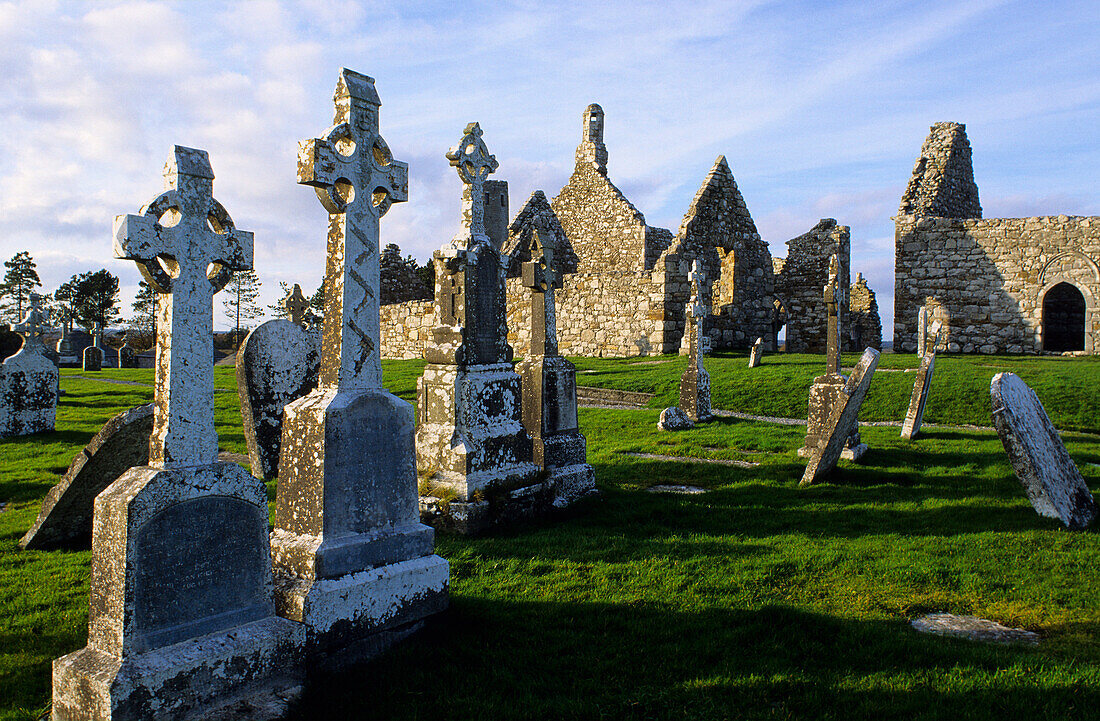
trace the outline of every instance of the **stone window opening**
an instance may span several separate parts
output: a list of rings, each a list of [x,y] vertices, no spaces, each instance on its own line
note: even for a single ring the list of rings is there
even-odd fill
[[[1043,350],[1049,352],[1085,351],[1085,333],[1086,301],[1080,290],[1071,283],[1061,282],[1050,289],[1044,296],[1042,307],[1042,332]]]

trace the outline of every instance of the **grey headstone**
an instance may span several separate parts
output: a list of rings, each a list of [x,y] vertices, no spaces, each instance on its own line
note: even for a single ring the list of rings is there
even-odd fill
[[[819,438],[818,446],[812,452],[800,484],[804,486],[822,481],[833,471],[857,421],[860,408],[869,388],[880,354],[875,349],[867,348],[864,352],[859,362],[853,370],[841,392],[833,404],[823,432]]]
[[[762,359],[764,342],[763,338],[758,338],[753,345],[750,351],[748,367],[753,368],[759,367],[762,363]]]
[[[316,387],[320,363],[320,338],[288,320],[272,320],[259,325],[246,337],[237,353],[236,372],[243,425],[253,476],[269,479],[277,474],[281,444],[283,408],[286,404],[304,396]]]
[[[664,409],[661,414],[657,425],[659,429],[672,431],[679,430],[685,430],[693,428],[694,424],[678,406],[672,406]]]
[[[59,371],[54,361],[50,359],[42,338],[44,333],[50,329],[40,308],[41,296],[31,294],[31,305],[22,321],[9,328],[23,337],[23,344],[17,353],[5,359],[0,367],[0,438],[38,433],[54,429],[59,389]]]
[[[1069,529],[1079,530],[1088,527],[1098,515],[1097,504],[1035,393],[1017,375],[1010,373],[998,373],[991,381],[992,420],[1015,472],[1036,512],[1043,516],[1060,519]]]
[[[82,357],[82,370],[86,372],[99,371],[103,368],[104,353],[101,348],[94,346],[88,346],[83,350]]]
[[[142,465],[147,461],[149,450],[149,439],[153,426],[153,404],[145,404],[120,413],[109,420],[80,453],[75,456],[67,471],[46,496],[36,521],[20,542],[21,547],[30,550],[50,550],[62,547],[89,548],[91,543],[94,499],[130,467]]]
[[[914,384],[911,399],[901,431],[901,437],[910,440],[914,439],[918,435],[923,419],[923,415],[930,390],[935,366],[935,353],[934,351],[923,356]]]

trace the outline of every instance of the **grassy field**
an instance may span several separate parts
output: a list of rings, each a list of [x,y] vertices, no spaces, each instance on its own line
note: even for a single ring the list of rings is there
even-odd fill
[[[913,443],[900,440],[897,427],[863,427],[870,451],[859,466],[843,462],[833,482],[805,490],[796,486],[804,464],[796,455],[804,428],[726,419],[674,435],[655,430],[659,408],[674,403],[682,357],[634,360],[578,359],[579,383],[657,393],[650,410],[581,409],[581,420],[601,494],[555,519],[478,538],[440,537],[436,547],[452,563],[452,608],[420,635],[373,663],[308,691],[297,718],[475,719],[1004,718],[1100,718],[1100,541],[1095,531],[1070,533],[1032,511],[993,432],[963,428],[932,428]],[[35,517],[41,499],[85,441],[115,412],[151,399],[152,388],[81,379],[66,370],[56,433],[0,442],[0,612],[0,720],[34,718],[48,707],[50,659],[81,647],[86,639],[89,552],[18,552],[16,543]],[[1001,369],[1016,372],[1038,392],[1058,427],[1091,489],[1100,489],[1100,360],[941,356],[926,417],[937,424],[989,426],[988,379]],[[748,370],[743,354],[721,354],[707,361],[717,408],[784,417],[804,416],[808,386],[823,365],[820,356],[767,356],[763,368]],[[911,618],[935,610],[975,615],[1039,632],[1039,647],[998,646],[918,635],[908,626]],[[907,405],[917,359],[912,355],[884,355],[870,391],[863,420],[900,420]],[[223,450],[244,452],[232,369],[215,369],[217,420]],[[385,362],[387,386],[412,401],[421,362]],[[691,483],[710,492],[692,496],[648,493],[656,483]],[[151,383],[151,371],[112,371],[98,376]],[[707,464],[706,459],[748,461],[753,467]],[[674,456],[681,460],[650,460],[634,453]]]

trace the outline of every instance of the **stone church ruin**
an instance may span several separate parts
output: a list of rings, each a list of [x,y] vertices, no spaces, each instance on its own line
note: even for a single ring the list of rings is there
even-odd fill
[[[895,220],[896,231],[894,348],[910,353],[917,349],[919,308],[927,305],[931,321],[942,322],[944,351],[969,353],[997,353],[1082,352],[1093,354],[1100,351],[1100,313],[1096,310],[1100,291],[1100,217],[1059,216],[983,219],[972,167],[971,148],[963,124],[943,122],[934,124],[922,148]]]

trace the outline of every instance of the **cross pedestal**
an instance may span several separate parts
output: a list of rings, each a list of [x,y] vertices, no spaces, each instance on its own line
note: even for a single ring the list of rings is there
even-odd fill
[[[306,625],[310,649],[338,666],[374,653],[448,604],[449,565],[434,553],[434,530],[419,521],[412,406],[383,388],[379,349],[379,221],[393,203],[407,200],[408,165],[394,159],[379,131],[379,100],[373,79],[344,68],[335,89],[335,122],[323,137],[302,141],[299,146],[298,183],[312,186],[329,215],[324,318],[318,388],[284,407],[275,529],[271,538],[279,613]]]

